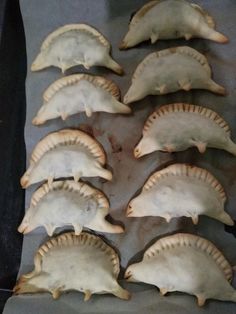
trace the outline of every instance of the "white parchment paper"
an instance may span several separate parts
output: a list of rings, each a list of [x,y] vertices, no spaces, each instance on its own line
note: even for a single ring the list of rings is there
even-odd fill
[[[133,159],[133,149],[140,137],[143,124],[150,113],[158,106],[174,102],[188,102],[209,107],[219,113],[229,122],[234,140],[236,140],[235,106],[236,92],[236,39],[235,32],[236,2],[229,0],[215,0],[195,1],[209,11],[214,17],[217,23],[217,29],[230,38],[230,44],[222,45],[203,40],[179,41],[161,41],[153,45],[145,44],[127,51],[119,51],[118,46],[127,30],[130,15],[144,4],[143,0],[20,0],[25,30],[27,49],[28,71],[26,83],[27,111],[25,134],[28,161],[32,150],[38,141],[49,132],[68,127],[79,127],[93,134],[106,150],[109,165],[112,169],[114,177],[113,182],[105,182],[98,179],[87,180],[95,186],[103,190],[110,200],[112,217],[116,220],[124,223],[127,232],[121,235],[106,235],[113,245],[118,248],[121,256],[121,265],[124,269],[130,260],[140,260],[143,249],[159,236],[176,231],[190,232],[204,236],[215,243],[224,253],[232,265],[236,264],[236,239],[229,233],[224,230],[223,224],[202,216],[198,226],[193,226],[189,219],[174,219],[168,224],[163,220],[155,217],[139,218],[125,218],[125,210],[128,202],[141,187],[147,178],[153,171],[173,162],[187,162],[206,168],[218,178],[224,187],[228,196],[227,211],[236,219],[236,158],[223,151],[209,150],[202,156],[194,148],[184,152],[172,154],[156,152],[139,160]],[[149,97],[139,102],[132,104],[133,114],[128,116],[97,113],[88,119],[84,114],[73,116],[66,121],[54,120],[41,127],[32,126],[31,121],[42,104],[42,93],[51,83],[62,76],[58,68],[50,68],[33,74],[30,70],[30,65],[37,54],[44,39],[50,32],[63,25],[71,23],[87,23],[95,27],[109,39],[113,47],[112,56],[125,68],[125,74],[122,78],[104,68],[92,68],[89,73],[102,75],[115,81],[119,86],[123,96],[130,84],[131,76],[137,65],[148,53],[178,45],[190,45],[206,55],[212,67],[215,81],[227,88],[228,94],[225,98],[205,91],[181,92],[164,96]],[[173,293],[166,297],[160,296],[156,288],[142,284],[128,284],[121,282],[127,289],[133,293],[131,301],[123,301],[111,296],[93,296],[89,302],[83,302],[83,294],[74,292],[65,294],[55,302],[49,294],[14,296],[9,299],[3,314],[21,314],[32,313],[36,314],[113,313],[158,313],[162,314],[209,313],[236,313],[236,304],[211,301],[202,309],[198,308],[194,297],[178,293]],[[33,269],[33,257],[36,250],[47,238],[44,229],[38,229],[37,231],[24,237],[20,275]],[[36,186],[28,188],[26,195],[26,209],[29,204],[30,198]],[[66,74],[86,72],[81,66],[69,70]]]

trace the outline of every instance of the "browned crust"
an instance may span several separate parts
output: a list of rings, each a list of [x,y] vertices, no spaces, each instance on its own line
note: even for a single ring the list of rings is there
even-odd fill
[[[86,80],[97,86],[102,88],[108,92],[112,95],[118,100],[120,99],[120,91],[117,85],[112,81],[100,76],[95,76],[87,74],[74,74],[62,78],[57,80],[48,87],[44,93],[43,96],[44,101],[47,102],[61,89],[64,87],[76,84],[77,83],[82,80]]]
[[[85,147],[98,161],[103,166],[106,162],[106,156],[102,145],[89,135],[83,131],[70,129],[64,129],[59,131],[51,133],[46,136],[41,140],[37,144],[32,153],[30,163],[33,164],[37,163],[42,157],[45,153],[61,145],[68,145],[79,144]]]
[[[13,289],[14,294],[28,293],[35,292],[36,290],[39,292],[44,292],[48,290],[41,289],[41,290],[37,288],[35,290],[35,287],[31,285],[28,285],[27,290],[27,292],[23,292],[21,291],[23,286],[27,285],[27,281],[31,278],[38,275],[41,271],[41,267],[42,261],[41,255],[37,252],[34,257],[34,270],[28,273],[23,275],[18,279],[16,284],[14,288]]]
[[[208,108],[207,108],[200,106],[190,104],[182,103],[177,103],[173,104],[165,105],[156,110],[149,116],[144,125],[143,132],[143,134],[149,130],[149,129],[155,122],[157,120],[163,116],[174,112],[185,112],[194,113],[205,117],[211,120],[221,127],[224,131],[230,135],[230,131],[229,126],[225,120],[215,112]]]
[[[205,169],[200,168],[195,166],[191,166],[187,164],[174,164],[170,166],[154,173],[154,174],[150,176],[146,182],[143,187],[143,191],[148,190],[149,190],[165,177],[170,176],[183,176],[192,177],[205,182],[209,184],[213,189],[217,191],[224,203],[226,200],[226,195],[224,190],[222,186],[216,178],[209,172]]]
[[[152,258],[159,254],[166,249],[171,249],[177,247],[185,247],[187,250],[187,247],[194,247],[194,249],[202,251],[213,259],[219,268],[224,274],[226,279],[231,282],[233,274],[232,268],[221,252],[209,241],[201,237],[195,235],[183,233],[178,233],[173,235],[165,237],[159,240],[146,251],[144,255],[144,260]]]

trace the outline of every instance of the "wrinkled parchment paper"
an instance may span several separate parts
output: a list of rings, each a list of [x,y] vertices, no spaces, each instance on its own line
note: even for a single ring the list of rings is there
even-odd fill
[[[127,51],[119,51],[117,47],[127,30],[130,15],[146,2],[141,0],[20,0],[25,30],[27,48],[28,72],[26,83],[27,109],[25,136],[28,160],[32,150],[38,141],[49,132],[68,127],[79,127],[93,134],[106,150],[109,167],[113,169],[114,178],[112,182],[105,182],[98,179],[87,180],[102,191],[110,198],[112,218],[125,224],[126,233],[119,235],[106,235],[113,245],[118,248],[121,256],[121,265],[124,269],[130,260],[135,261],[140,260],[142,251],[146,247],[157,237],[177,231],[192,232],[203,236],[214,242],[224,253],[232,265],[236,264],[236,240],[232,234],[225,232],[223,224],[202,216],[198,226],[193,226],[190,219],[174,219],[168,224],[162,219],[153,217],[141,218],[125,218],[125,211],[127,203],[140,188],[152,172],[172,162],[188,162],[208,169],[219,179],[227,193],[228,199],[226,210],[236,219],[236,158],[223,151],[209,150],[203,155],[199,154],[195,148],[184,152],[172,154],[157,152],[137,160],[133,159],[132,149],[141,136],[141,132],[144,121],[153,110],[161,105],[176,102],[188,102],[209,107],[223,116],[229,123],[232,130],[232,137],[236,142],[236,125],[235,121],[236,103],[236,39],[235,32],[236,2],[229,0],[215,0],[195,1],[209,11],[214,17],[217,23],[217,29],[229,37],[230,41],[226,46],[203,40],[192,40],[187,43],[183,40],[161,41],[153,45],[146,43]],[[32,126],[31,121],[42,103],[42,93],[51,83],[62,76],[58,68],[50,68],[33,74],[30,70],[30,66],[38,51],[43,40],[50,32],[67,23],[88,23],[102,32],[111,41],[113,57],[125,68],[125,74],[122,78],[104,68],[92,68],[89,73],[102,75],[115,81],[119,86],[123,96],[130,84],[131,76],[137,65],[148,53],[178,45],[190,45],[206,55],[212,67],[215,81],[227,88],[228,94],[225,98],[206,91],[181,92],[164,96],[151,96],[139,102],[132,104],[133,114],[128,116],[98,113],[89,118],[82,114],[71,117],[66,121],[54,120],[41,127]],[[9,299],[3,314],[24,314],[29,313],[46,314],[55,313],[59,314],[90,313],[158,313],[162,314],[209,313],[236,313],[236,304],[211,301],[202,309],[198,308],[194,297],[174,292],[166,297],[160,296],[157,289],[151,286],[142,284],[128,284],[121,282],[127,289],[133,293],[131,301],[122,301],[110,295],[100,296],[94,295],[89,302],[84,302],[82,293],[72,292],[64,295],[55,302],[49,294],[14,296]],[[47,238],[44,229],[38,229],[37,232],[25,236],[22,254],[22,260],[19,275],[32,270],[34,252]],[[30,198],[36,186],[28,188],[26,195],[26,209],[29,204]],[[81,66],[69,70],[66,74],[86,72]]]

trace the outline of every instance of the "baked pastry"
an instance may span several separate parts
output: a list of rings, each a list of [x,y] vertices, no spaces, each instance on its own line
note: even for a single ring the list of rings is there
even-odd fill
[[[228,124],[216,113],[209,109],[199,106],[182,103],[177,103],[168,105],[162,106],[149,116],[143,128],[143,136],[134,150],[134,155],[137,159],[142,156],[158,150],[171,153],[172,152],[183,151],[194,146],[198,149],[200,153],[204,153],[207,147],[222,149],[227,151],[236,156],[236,145],[230,138],[230,132]]]
[[[230,216],[224,211],[224,205],[226,200],[226,196],[223,188],[216,178],[206,170],[197,167],[184,164],[174,164],[156,172],[150,176],[144,185],[140,194],[133,199],[129,204],[127,210],[127,217],[157,216],[165,218],[168,223],[173,217],[191,217],[194,224],[198,224],[199,215],[205,215],[218,220],[228,225],[233,225],[234,223]]]
[[[150,39],[152,44],[159,40],[166,39],[173,39],[184,38],[188,40],[194,37],[209,39],[221,43],[226,43],[229,39],[215,30],[215,24],[213,18],[197,4],[190,3],[184,0],[157,0],[155,1],[151,1],[146,4],[133,16],[129,26],[128,32],[120,45],[120,49],[126,49],[137,45],[142,42]]]
[[[55,300],[59,298],[62,292],[74,290],[84,293],[84,301],[89,300],[92,294],[103,294],[110,293],[122,299],[129,299],[131,295],[118,284],[117,280],[120,270],[119,259],[114,249],[104,242],[100,237],[84,232],[79,235],[71,233],[65,233],[51,239],[41,246],[35,256],[34,263],[35,267],[33,271],[20,277],[20,278],[14,289],[14,294],[19,294],[45,292],[50,292]]]
[[[110,56],[111,45],[104,36],[91,26],[84,24],[68,24],[57,29],[48,35],[42,44],[40,51],[33,63],[31,67],[31,71],[38,71],[51,66],[59,67],[63,73],[70,68],[77,65],[82,65],[87,69],[93,66],[103,66],[108,68],[119,74],[123,73],[121,66],[115,61]]]
[[[94,76],[86,74],[75,74],[60,79],[51,84],[45,92],[43,96],[44,102],[33,121],[33,125],[39,125],[44,123],[48,120],[60,117],[64,120],[70,115],[82,112],[85,112],[89,118],[92,114],[92,113],[102,111],[112,113],[122,113],[126,114],[131,112],[129,107],[119,102],[120,96],[119,88],[111,81],[99,76]]]
[[[216,83],[211,78],[211,70],[206,58],[200,53],[194,49],[186,46],[176,47],[163,50],[149,54],[138,66],[133,74],[131,86],[124,97],[124,103],[126,104],[140,100],[149,95],[162,95],[175,92],[182,90],[188,91],[192,89],[203,89],[211,91],[218,94],[225,95],[225,89]]]
[[[129,282],[143,282],[157,286],[160,290],[160,294],[164,295],[169,292],[177,291],[187,293],[196,296],[198,301],[198,306],[204,306],[206,299],[214,299],[224,301],[231,301],[236,302],[236,292],[230,284],[233,275],[232,268],[221,252],[210,242],[198,236],[180,233],[165,237],[155,242],[144,254],[143,260],[138,263],[130,265],[126,271],[125,276]]]
[[[103,167],[106,162],[106,158],[105,153],[101,145],[97,141],[87,134],[79,130],[65,129],[51,133],[42,139],[36,146],[32,153],[29,167],[21,179],[21,187],[26,188],[32,184],[47,180],[50,186],[54,179],[69,177],[73,177],[76,182],[82,177],[94,177],[99,176],[110,181],[112,178],[111,172]]]
[[[22,222],[18,229],[19,232],[26,234],[41,226],[44,226],[49,236],[52,236],[56,228],[72,225],[77,236],[82,232],[83,227],[95,230],[96,231],[112,233],[120,233],[125,231],[120,225],[113,225],[104,218],[109,214],[109,202],[105,195],[100,191],[82,182],[77,182],[66,180],[64,181],[54,181],[50,186],[47,182],[39,188],[33,195],[29,209],[27,210]]]

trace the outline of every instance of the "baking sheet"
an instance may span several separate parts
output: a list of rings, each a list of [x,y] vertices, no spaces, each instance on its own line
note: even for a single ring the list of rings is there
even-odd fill
[[[217,20],[217,29],[231,38],[228,45],[222,45],[202,40],[192,40],[187,43],[183,40],[161,41],[153,45],[145,44],[127,51],[119,51],[117,47],[127,30],[130,15],[146,2],[142,0],[63,0],[20,0],[21,9],[25,28],[27,50],[28,70],[26,83],[27,111],[25,134],[28,161],[33,148],[40,139],[48,133],[66,127],[79,127],[93,134],[106,150],[108,163],[115,177],[111,183],[96,179],[86,180],[102,190],[110,198],[112,218],[125,224],[126,234],[106,236],[119,251],[121,256],[121,265],[124,269],[130,260],[140,260],[142,250],[158,237],[176,231],[187,231],[201,235],[214,242],[224,253],[232,265],[236,264],[236,240],[231,233],[226,233],[223,224],[202,216],[198,226],[193,226],[189,219],[173,219],[168,225],[163,219],[151,217],[126,219],[125,214],[126,204],[140,188],[152,172],[172,162],[188,162],[209,169],[220,181],[228,194],[227,210],[234,219],[236,218],[235,206],[236,202],[236,158],[225,152],[209,149],[204,155],[200,155],[194,148],[184,152],[171,154],[156,152],[139,160],[133,158],[133,148],[141,136],[142,126],[148,115],[158,106],[178,101],[207,106],[222,115],[230,124],[234,140],[236,141],[235,106],[236,92],[235,84],[236,62],[235,56],[236,46],[235,34],[236,2],[228,0],[224,1],[218,0],[195,1],[209,11]],[[41,105],[43,91],[55,80],[62,76],[59,69],[53,68],[34,73],[30,73],[30,66],[38,51],[45,36],[56,28],[69,23],[87,23],[97,28],[111,41],[113,56],[125,69],[125,74],[122,78],[103,68],[92,68],[89,73],[102,75],[115,81],[119,86],[123,95],[128,89],[132,74],[139,62],[150,52],[178,45],[189,45],[205,53],[212,67],[215,81],[227,88],[228,94],[225,98],[205,91],[181,92],[164,96],[151,96],[139,102],[132,104],[133,114],[128,116],[98,113],[89,118],[82,114],[71,117],[65,122],[58,120],[52,121],[41,127],[32,126],[31,121]],[[147,313],[182,313],[236,313],[236,304],[213,301],[208,302],[204,309],[198,308],[194,297],[174,292],[167,297],[160,296],[156,288],[142,284],[129,284],[121,282],[127,289],[133,293],[131,301],[122,301],[110,295],[100,296],[94,295],[89,302],[83,302],[83,294],[74,292],[64,294],[58,301],[54,301],[49,294],[14,296],[9,299],[3,314],[50,313]],[[39,245],[47,239],[44,229],[38,229],[35,233],[25,236],[24,241],[20,274],[30,271],[33,266],[33,256]],[[36,186],[28,188],[26,195],[26,209],[29,204],[30,198]],[[86,72],[81,66],[69,70],[66,74]]]

